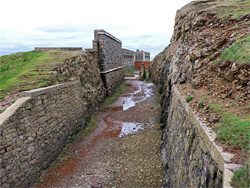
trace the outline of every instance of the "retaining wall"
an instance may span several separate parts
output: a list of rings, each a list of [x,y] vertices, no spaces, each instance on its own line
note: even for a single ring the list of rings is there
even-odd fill
[[[19,187],[24,188],[29,187],[40,174],[43,169],[47,168],[52,161],[59,155],[63,147],[77,131],[84,128],[87,121],[91,115],[105,99],[106,92],[100,75],[100,71],[97,63],[91,55],[87,53],[74,59],[74,64],[78,64],[77,68],[80,69],[79,73],[80,81],[71,82],[39,89],[29,91],[24,93],[24,97],[19,99],[3,113],[0,116],[0,188],[10,188]]]
[[[168,111],[164,129],[162,147],[163,160],[166,166],[166,187],[230,187],[230,181],[233,174],[231,170],[238,166],[230,163],[230,159],[234,156],[228,153],[223,153],[222,149],[215,142],[216,134],[209,128],[201,122],[199,120],[185,101],[180,94],[176,86],[172,86],[170,101],[165,103],[169,103]]]
[[[97,50],[98,50],[99,60],[99,64],[104,84],[107,90],[107,94],[108,96],[112,95],[115,91],[115,90],[123,81],[123,67],[122,63],[123,61],[122,42],[118,39],[109,33],[103,30],[95,30],[94,33],[93,48]]]

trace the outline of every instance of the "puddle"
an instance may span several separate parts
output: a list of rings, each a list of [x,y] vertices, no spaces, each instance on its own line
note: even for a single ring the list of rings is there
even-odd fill
[[[121,97],[114,103],[109,106],[110,107],[112,108],[120,106],[119,107],[123,106],[122,107],[122,108],[124,111],[129,109],[130,108],[134,106],[138,103],[142,102],[148,98],[153,95],[153,84],[151,83],[147,83],[140,81],[128,81],[126,82],[137,87],[137,88],[138,89],[133,92],[126,95],[128,96],[124,97]]]
[[[137,132],[138,132],[138,131],[143,129],[143,125],[142,124],[131,122],[133,123],[129,122],[122,122],[122,128],[121,132],[119,136],[120,138],[124,136],[129,134],[133,134]]]

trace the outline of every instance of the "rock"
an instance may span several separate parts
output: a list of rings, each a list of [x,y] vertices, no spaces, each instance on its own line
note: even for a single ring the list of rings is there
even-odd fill
[[[92,175],[92,172],[88,171],[87,170],[86,175]]]
[[[246,84],[248,82],[248,78],[243,74],[239,74],[238,77],[239,78],[241,83],[244,84]]]
[[[234,73],[230,70],[229,69],[225,75],[225,77],[228,81],[233,82],[231,81],[235,80],[235,78]]]
[[[207,39],[205,39],[205,41],[203,45],[205,47],[207,47],[211,45],[210,41]]]
[[[234,33],[230,35],[230,38],[234,37],[236,34],[237,33]]]
[[[198,58],[195,62],[194,67],[195,71],[196,70],[200,69],[203,65],[203,62],[200,62]]]
[[[205,57],[209,56],[209,52],[207,48],[204,48],[201,52],[201,56],[204,57]]]
[[[203,81],[199,78],[195,78],[192,83],[192,87],[196,89],[198,89],[203,85]]]
[[[140,80],[145,80],[146,76],[146,72],[144,63],[142,63],[140,73]]]
[[[48,72],[48,74],[53,75],[53,74],[56,75],[57,73],[57,71],[52,71]]]
[[[237,68],[236,63],[233,63],[231,69],[231,71],[235,73],[237,70]]]
[[[101,188],[103,186],[101,184],[95,183],[91,183],[90,186],[92,188]]]
[[[196,49],[192,52],[191,57],[191,59],[196,60],[196,59],[201,57],[201,50],[200,49]]]
[[[210,123],[214,123],[218,122],[220,118],[218,116],[214,115],[213,115],[211,116],[210,116],[208,120]]]

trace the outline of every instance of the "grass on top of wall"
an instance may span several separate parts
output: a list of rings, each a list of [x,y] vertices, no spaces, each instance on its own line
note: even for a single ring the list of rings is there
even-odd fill
[[[9,55],[1,56],[0,59],[0,101],[3,100],[6,95],[14,91],[23,91],[43,87],[54,84],[58,82],[61,83],[67,78],[59,73],[53,74],[49,72],[60,65],[60,63],[69,58],[76,56],[75,54],[69,52],[57,51],[40,52],[36,51],[31,51],[29,52],[22,52]]]
[[[129,75],[135,73],[133,72],[139,71],[139,69],[136,69],[132,70],[128,72],[125,73],[125,75]]]
[[[249,174],[250,176],[249,172],[250,172],[249,170],[250,166],[250,159],[244,166],[238,169],[234,172],[234,175],[232,179],[232,183],[231,184],[235,187],[239,188],[244,187],[250,187],[250,179]]]
[[[230,145],[241,149],[249,151],[250,149],[250,144],[249,146],[250,140],[250,116],[248,116],[243,119],[241,119],[231,114],[229,114],[225,113],[218,123],[214,128],[217,134],[217,139],[221,141],[230,146]]]

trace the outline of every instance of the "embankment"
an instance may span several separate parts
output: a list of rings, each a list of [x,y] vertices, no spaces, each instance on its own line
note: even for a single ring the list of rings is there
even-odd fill
[[[161,119],[163,131],[162,143],[161,147],[167,174],[166,179],[166,183],[167,187],[230,187],[230,183],[234,170],[241,165],[230,164],[234,155],[227,153],[223,153],[223,149],[215,143],[216,133],[205,124],[212,128],[219,119],[209,119],[209,115],[221,117],[222,115],[215,111],[208,114],[208,117],[201,119],[194,112],[194,106],[199,111],[206,115],[205,103],[223,101],[222,108],[230,110],[230,106],[234,106],[240,113],[240,108],[246,107],[249,102],[250,87],[249,72],[249,62],[245,61],[250,57],[246,53],[249,42],[249,32],[245,23],[250,20],[246,7],[247,1],[238,2],[219,0],[204,1],[198,0],[190,3],[177,11],[175,22],[174,31],[170,45],[165,48],[164,51],[157,55],[151,64],[150,77],[157,86],[161,97],[162,115]],[[179,85],[185,84],[196,90],[195,91],[200,97],[187,104],[185,99],[180,94]],[[186,88],[182,88],[186,94],[192,96],[192,92]],[[237,53],[237,58],[231,54],[235,53],[236,45],[240,49]],[[242,11],[240,12],[235,8],[231,10],[232,7],[239,7]],[[201,87],[205,92],[199,94]],[[204,120],[210,120],[210,122],[204,124]],[[246,115],[247,111],[239,114]],[[192,108],[189,106],[192,102]]]

